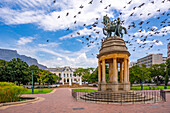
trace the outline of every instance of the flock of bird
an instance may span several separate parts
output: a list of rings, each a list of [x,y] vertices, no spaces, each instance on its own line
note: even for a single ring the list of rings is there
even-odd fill
[[[165,36],[165,34],[169,32],[166,28],[168,26],[170,26],[170,21],[168,21],[170,13],[168,12],[170,9],[170,7],[167,12],[162,12],[161,9],[158,9],[155,11],[162,14],[156,18],[155,19],[155,20],[159,20],[163,17],[164,18],[162,21],[158,21],[161,23],[156,22],[156,25],[162,28],[163,30],[161,31],[156,28],[152,27],[153,28],[147,27],[150,23],[150,21],[142,21],[138,23],[136,22],[135,21],[130,23],[127,28],[128,30],[133,29],[139,29],[138,31],[140,35],[140,36],[133,34],[127,34],[129,38],[130,39],[124,42],[128,44],[128,46],[132,46],[135,45],[131,42],[135,42],[139,45],[138,48],[144,48],[148,47],[147,49],[149,50],[154,47],[155,42],[156,43],[159,43],[159,40],[152,39],[152,40],[148,40],[148,38],[151,39],[152,36],[162,34],[161,38]],[[88,48],[89,47],[93,44],[100,46],[100,42],[102,43],[106,37],[101,37],[103,38],[95,37],[94,39],[93,35],[83,36],[82,37],[80,33],[80,32],[75,33],[83,39],[85,40],[81,42],[83,43],[81,44],[86,44]],[[97,27],[100,22],[99,23],[99,18],[95,18],[95,22],[87,29],[93,30],[93,33],[95,33],[98,35],[103,32],[98,31],[94,28]],[[147,3],[142,3],[142,4],[138,6],[134,6],[132,10],[134,10],[134,11],[138,8],[144,7],[143,6]],[[78,14],[79,16],[81,13],[81,11],[84,7],[83,5],[79,6],[79,7],[81,10],[79,11],[78,12],[76,16],[75,14],[73,18],[76,18]],[[150,31],[147,35],[143,35],[142,33],[146,28],[146,31]],[[126,6],[128,5],[132,3],[132,1],[133,0],[129,1],[125,7],[124,5],[123,7],[124,9],[128,7]],[[170,2],[170,0],[162,0],[161,2],[162,4],[168,2]],[[111,7],[111,4],[109,4],[103,9],[107,9]],[[136,16],[135,12],[134,12],[130,14],[129,17],[133,17],[135,14]],[[148,45],[146,41],[153,41],[151,42],[153,43]],[[156,3],[153,0],[149,2],[152,4]],[[87,4],[93,4],[93,0],[92,0]],[[135,51],[137,48],[136,46],[131,50]],[[67,12],[65,16],[69,16],[69,12]],[[84,27],[87,27],[87,25],[85,24],[81,25]],[[60,17],[62,16],[58,15],[57,19],[62,18]],[[70,29],[69,26],[66,30],[67,31],[71,30]],[[120,12],[119,15],[120,16],[124,13],[122,12]],[[125,20],[122,20],[121,23],[124,24]],[[140,38],[140,42],[136,39],[134,38]],[[150,16],[151,14],[152,13],[148,13],[147,16]],[[77,24],[77,21],[72,22],[75,24]],[[56,0],[53,0],[53,3],[56,3]],[[141,16],[145,14],[141,13],[139,15]],[[98,2],[103,3],[103,1],[101,0]],[[168,41],[170,40],[170,38],[165,39]],[[73,35],[70,35],[70,37],[73,37]],[[90,55],[94,55],[93,53]],[[49,42],[49,40],[46,41]],[[100,49],[100,47],[97,48]],[[160,49],[157,50],[160,51]],[[148,53],[149,52],[145,53],[148,54]]]

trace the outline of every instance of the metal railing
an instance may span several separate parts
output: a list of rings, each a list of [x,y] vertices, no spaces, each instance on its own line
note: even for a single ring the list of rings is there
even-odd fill
[[[106,92],[76,92],[72,90],[72,95],[74,99],[78,100],[98,103],[100,102],[104,103],[103,102],[108,104],[111,103],[121,103],[119,104],[128,103],[134,104],[137,103],[155,103],[161,101],[166,101],[166,94],[164,90],[159,90],[155,91],[151,90],[150,92],[150,90],[146,91],[147,90],[143,91],[138,91],[122,93]]]

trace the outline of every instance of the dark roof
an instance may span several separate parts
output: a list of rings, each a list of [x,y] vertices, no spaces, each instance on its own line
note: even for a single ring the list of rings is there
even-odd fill
[[[68,67],[64,67],[62,68],[48,68],[47,70],[51,72],[62,72],[66,70],[67,68]],[[69,70],[72,72],[74,71],[69,67],[68,66]]]

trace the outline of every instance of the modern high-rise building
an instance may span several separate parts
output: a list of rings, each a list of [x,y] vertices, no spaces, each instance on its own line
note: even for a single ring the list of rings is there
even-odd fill
[[[167,55],[167,59],[170,59],[170,43],[169,41],[167,48],[168,50]]]
[[[160,64],[165,62],[166,60],[165,59],[167,58],[162,56],[164,55],[160,54],[150,54],[146,56],[137,60],[137,64],[140,66],[142,66],[142,64],[144,64],[148,67],[149,67],[154,64]]]

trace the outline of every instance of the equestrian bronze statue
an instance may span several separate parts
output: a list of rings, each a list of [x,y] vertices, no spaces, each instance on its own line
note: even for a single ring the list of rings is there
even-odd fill
[[[119,38],[121,34],[121,38],[123,38],[123,34],[122,31],[123,29],[126,35],[127,33],[127,31],[125,27],[121,26],[121,23],[120,18],[117,18],[117,20],[115,19],[114,21],[110,21],[109,17],[108,16],[104,16],[103,19],[104,28],[103,29],[103,34],[107,36],[107,37],[111,37],[112,36],[112,32],[114,32],[114,36],[119,36]]]

